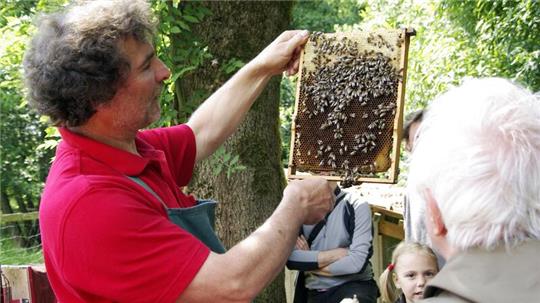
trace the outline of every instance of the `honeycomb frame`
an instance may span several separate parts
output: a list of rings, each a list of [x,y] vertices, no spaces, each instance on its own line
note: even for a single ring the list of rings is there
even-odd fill
[[[315,38],[308,41],[301,55],[293,118],[291,129],[291,139],[289,163],[287,174],[289,179],[301,179],[315,175],[321,176],[329,180],[342,182],[351,177],[346,177],[354,167],[353,182],[397,183],[400,151],[409,44],[411,36],[415,35],[414,29],[400,29],[398,30],[377,30],[369,32],[337,33],[329,34],[315,33],[324,36],[324,39]],[[353,56],[362,62],[380,58],[377,64],[384,62],[393,66],[397,81],[392,83],[392,95],[370,95],[370,89],[365,90],[370,98],[365,102],[351,102],[346,104],[346,117],[342,117],[335,126],[337,119],[330,123],[331,112],[328,107],[320,107],[321,99],[318,92],[310,92],[307,88],[317,86],[317,82],[324,73],[316,74],[326,66],[337,66],[339,62],[350,58],[343,59],[344,52],[347,57]],[[356,51],[351,55],[350,49],[341,44],[348,39],[355,42]],[[323,48],[330,50],[322,63],[316,54]],[[373,146],[352,150],[358,146],[362,147],[367,138]],[[365,136],[369,133],[373,133],[374,139]],[[391,41],[382,38],[392,37]],[[327,55],[334,52],[338,55]],[[339,52],[335,49],[346,50]]]

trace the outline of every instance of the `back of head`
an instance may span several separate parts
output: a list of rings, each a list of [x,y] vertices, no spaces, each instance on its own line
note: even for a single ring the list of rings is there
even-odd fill
[[[29,101],[42,114],[49,116],[55,125],[70,126],[78,126],[84,124],[95,111],[97,105],[108,102],[113,96],[130,68],[129,63],[119,46],[121,40],[131,36],[142,42],[151,42],[155,29],[155,19],[147,2],[142,0],[99,0],[97,1],[84,1],[67,7],[65,11],[43,16],[38,25],[38,31],[34,36],[25,54],[24,65],[26,83]]]
[[[413,202],[425,204],[422,193],[429,188],[440,209],[447,231],[447,238],[450,245],[460,250],[475,247],[490,249],[500,245],[510,246],[531,238],[540,239],[540,104],[539,95],[535,95],[510,81],[498,78],[468,80],[462,85],[445,93],[431,104],[420,128],[420,135],[412,157],[409,178],[409,192]]]

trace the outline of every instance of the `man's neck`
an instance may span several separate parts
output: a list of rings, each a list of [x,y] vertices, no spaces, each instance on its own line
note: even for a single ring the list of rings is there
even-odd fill
[[[445,236],[437,238],[431,237],[430,238],[432,245],[431,245],[434,250],[447,261],[458,253],[459,253],[459,250],[454,247],[449,243],[447,238],[446,235]]]
[[[74,127],[68,127],[70,131],[97,141],[117,148],[140,156],[137,150],[135,141],[135,137],[136,133],[120,133],[111,128],[99,127],[91,123],[85,123],[85,125]]]

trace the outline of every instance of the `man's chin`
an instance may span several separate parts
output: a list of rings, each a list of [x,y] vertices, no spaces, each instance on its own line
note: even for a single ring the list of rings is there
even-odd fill
[[[160,119],[161,115],[161,110],[159,100],[156,100],[155,106],[153,106],[148,116],[150,122],[148,123],[151,124],[156,122]]]

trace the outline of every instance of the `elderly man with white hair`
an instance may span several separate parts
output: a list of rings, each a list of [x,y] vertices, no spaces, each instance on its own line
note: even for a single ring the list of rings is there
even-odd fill
[[[420,128],[420,135],[415,147],[409,175],[409,194],[416,196],[412,200],[425,206],[425,222],[432,245],[447,261],[446,266],[429,284],[425,292],[425,302],[540,302],[540,296],[540,141],[540,96],[503,79],[496,78],[470,80],[441,96],[432,103]]]

